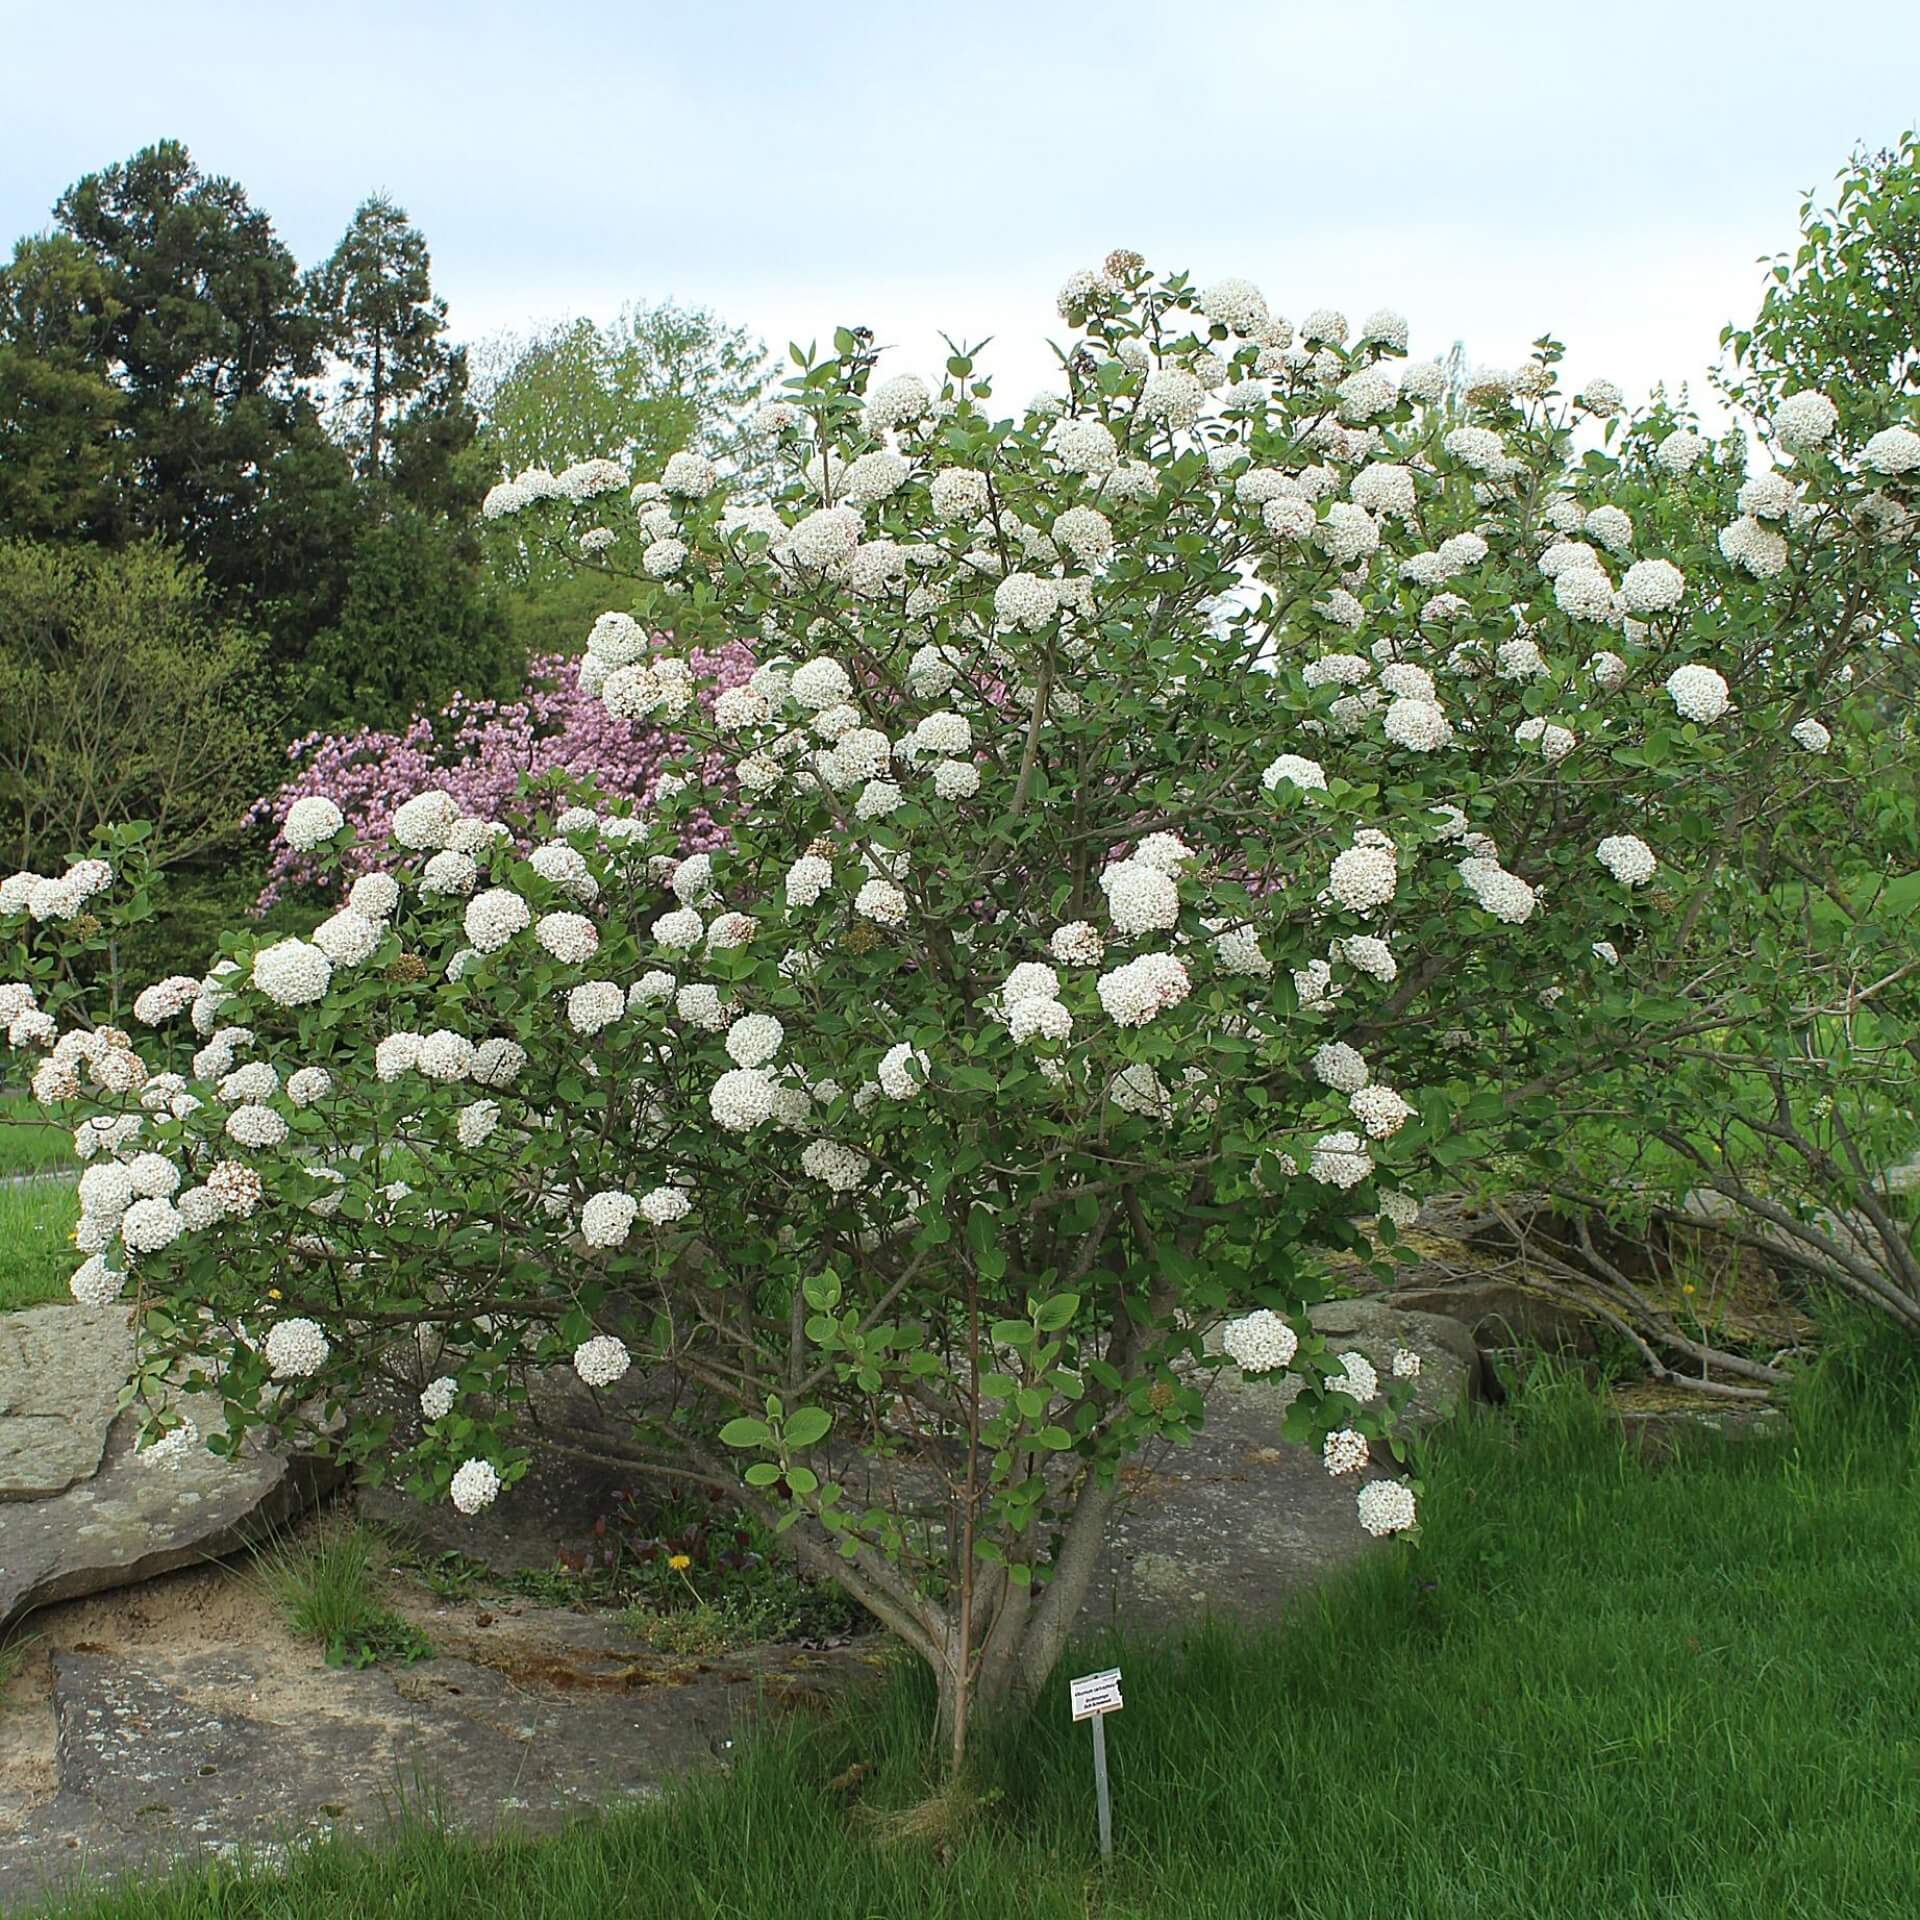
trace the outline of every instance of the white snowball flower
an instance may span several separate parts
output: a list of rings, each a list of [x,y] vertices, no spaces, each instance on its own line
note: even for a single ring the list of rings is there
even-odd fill
[[[615,981],[594,981],[584,983],[572,989],[568,997],[568,1021],[573,1030],[583,1035],[592,1035],[618,1020],[626,1010],[626,991]]]
[[[579,1225],[581,1235],[588,1245],[598,1248],[613,1248],[622,1244],[630,1232],[638,1212],[638,1203],[633,1196],[618,1190],[603,1190],[592,1195],[582,1206]]]
[[[287,845],[299,851],[309,851],[323,844],[340,831],[344,824],[344,815],[335,802],[323,796],[306,796],[292,802],[283,824],[281,836]]]
[[[691,1212],[692,1202],[690,1197],[681,1187],[662,1185],[649,1190],[640,1200],[640,1215],[651,1225],[658,1227],[672,1224],[686,1217]]]
[[[403,846],[417,850],[436,850],[444,846],[462,811],[445,790],[431,789],[409,798],[396,809],[391,822],[391,837]]]
[[[309,1378],[324,1365],[330,1353],[330,1344],[319,1326],[309,1318],[294,1317],[276,1322],[267,1334],[263,1351],[275,1379]]]
[[[693,451],[680,451],[671,456],[665,466],[660,483],[665,493],[686,497],[700,497],[712,491],[716,481],[716,470],[712,461]]]
[[[1629,613],[1642,616],[1668,611],[1679,605],[1685,590],[1685,578],[1680,570],[1664,558],[1638,561],[1628,569],[1622,580],[1620,592],[1623,605]]]
[[[146,1197],[169,1197],[178,1191],[182,1177],[179,1167],[165,1154],[155,1151],[145,1151],[135,1154],[127,1164],[127,1171],[134,1193]]]
[[[978,767],[970,761],[948,759],[936,763],[933,774],[934,788],[937,797],[947,800],[961,800],[973,797],[980,790],[981,778]]]
[[[1729,710],[1730,703],[1729,687],[1725,679],[1716,669],[1695,663],[1688,663],[1675,669],[1664,685],[1682,719],[1711,724]]]
[[[1832,737],[1829,729],[1817,719],[1810,717],[1801,720],[1790,729],[1790,738],[1805,751],[1815,754],[1825,754],[1830,747]]]
[[[1513,638],[1500,644],[1495,650],[1495,671],[1500,678],[1513,681],[1522,681],[1546,676],[1549,670],[1537,644],[1529,638]]]
[[[1356,1498],[1356,1507],[1361,1525],[1373,1537],[1383,1537],[1407,1530],[1415,1524],[1416,1503],[1414,1494],[1400,1482],[1383,1480],[1369,1483],[1360,1490]]]
[[[1240,277],[1229,276],[1213,282],[1199,293],[1197,305],[1203,314],[1237,334],[1255,335],[1268,321],[1268,309],[1264,296],[1252,282]]]
[[[1143,416],[1177,430],[1192,426],[1199,418],[1205,399],[1205,388],[1194,374],[1178,367],[1161,366],[1148,373],[1142,384],[1138,405]]]
[[[1095,565],[1110,554],[1115,543],[1111,522],[1096,509],[1084,505],[1070,508],[1055,519],[1051,531],[1056,545],[1084,565]]]
[[[854,904],[857,913],[881,926],[899,926],[905,923],[908,910],[907,897],[901,888],[889,881],[875,878],[864,883],[856,894]]]
[[[1379,1385],[1376,1371],[1364,1355],[1356,1350],[1347,1350],[1338,1355],[1343,1371],[1341,1375],[1328,1378],[1326,1383],[1327,1391],[1344,1394],[1362,1403],[1374,1397]]]
[[[1485,428],[1465,426],[1453,429],[1443,437],[1442,448],[1451,457],[1472,468],[1483,471],[1496,471],[1504,466],[1506,457],[1504,445],[1497,433]]]
[[[724,1049],[739,1067],[751,1068],[763,1066],[778,1054],[785,1039],[784,1027],[777,1017],[764,1013],[747,1013],[733,1021],[726,1034]]]
[[[995,612],[1002,625],[1026,631],[1037,631],[1055,617],[1059,604],[1058,588],[1055,582],[1029,572],[1015,572],[1007,576],[996,589],[994,597]]]
[[[1374,845],[1357,845],[1337,855],[1331,865],[1327,890],[1334,901],[1345,910],[1367,917],[1394,898],[1398,883],[1397,863],[1392,852]]]
[[[1327,787],[1326,775],[1320,764],[1311,759],[1289,753],[1278,756],[1263,772],[1262,785],[1269,791],[1276,791],[1283,781],[1304,791],[1325,791]]]
[[[1180,1004],[1190,993],[1190,978],[1184,964],[1173,955],[1149,952],[1101,976],[1095,986],[1104,1009],[1117,1026],[1144,1027],[1160,1013]]]
[[[1874,434],[1862,447],[1861,458],[1864,465],[1876,472],[1889,477],[1900,477],[1920,469],[1920,434],[1906,427],[1894,426]]]
[[[1763,579],[1772,578],[1784,571],[1789,561],[1789,550],[1785,537],[1748,513],[1721,530],[1717,542],[1723,556],[1731,563],[1741,566],[1752,576]]]
[[[434,854],[426,863],[421,876],[422,895],[449,897],[462,897],[471,893],[478,880],[478,865],[471,855],[458,849],[448,848]]]
[[[479,1085],[503,1088],[510,1086],[527,1064],[527,1052],[517,1043],[502,1036],[483,1041],[475,1051],[470,1078]]]
[[[1312,1057],[1312,1069],[1321,1082],[1338,1092],[1352,1094],[1367,1084],[1370,1074],[1364,1058],[1355,1048],[1343,1041],[1323,1044]]]
[[[1054,430],[1053,449],[1064,471],[1095,477],[1110,475],[1118,465],[1118,449],[1111,431],[1098,420],[1076,419],[1061,422]]]
[[[451,1376],[441,1376],[430,1382],[420,1395],[418,1404],[422,1415],[428,1422],[440,1419],[453,1409],[458,1389],[457,1380]]]
[[[491,953],[505,946],[515,934],[532,924],[531,910],[524,898],[506,888],[490,888],[475,896],[468,904],[463,917],[463,929],[467,940],[479,953]]]
[[[1689,473],[1706,452],[1706,442],[1699,434],[1687,429],[1676,429],[1665,436],[1655,449],[1654,461],[1665,470],[1677,476]]]
[[[278,1005],[290,1007],[308,1004],[324,997],[331,982],[332,963],[317,945],[291,937],[255,954],[250,983]]]
[[[1555,605],[1570,618],[1601,622],[1610,622],[1614,613],[1614,589],[1607,575],[1596,566],[1572,568],[1561,571],[1554,580]]]
[[[1368,1443],[1364,1435],[1349,1427],[1328,1434],[1323,1444],[1323,1461],[1329,1474],[1336,1477],[1363,1470],[1370,1458]]]
[[[356,913],[376,922],[390,917],[400,903],[401,885],[389,874],[376,872],[363,875],[354,882],[348,894],[347,906]]]
[[[544,915],[535,923],[535,935],[540,944],[557,959],[568,964],[584,964],[598,949],[599,937],[593,923],[580,913],[557,912]]]
[[[1657,859],[1645,841],[1634,835],[1614,835],[1600,840],[1595,857],[1619,883],[1629,888],[1639,887],[1651,879],[1657,868]]]
[[[463,1148],[475,1149],[484,1144],[497,1128],[501,1111],[499,1104],[486,1098],[462,1107],[456,1119],[456,1137]]]
[[[705,1031],[721,1032],[728,1024],[728,1016],[721,1000],[719,988],[712,983],[694,982],[680,987],[674,997],[675,1012],[680,1018]]]
[[[721,1075],[709,1093],[709,1109],[716,1123],[729,1131],[745,1133],[772,1116],[775,1106],[775,1085],[763,1071],[752,1068],[736,1068]]]
[[[989,503],[989,482],[986,474],[966,468],[948,467],[934,475],[930,490],[930,503],[935,516],[942,521],[970,523],[986,514]]]
[[[1496,860],[1475,856],[1461,861],[1456,868],[1462,880],[1480,908],[1507,924],[1521,924],[1530,918],[1537,904],[1537,894],[1528,883],[1501,867]]]
[[[1395,698],[1387,708],[1383,723],[1384,730],[1388,738],[1409,751],[1432,752],[1448,746],[1453,738],[1453,730],[1443,710],[1433,700],[1415,696]]]
[[[1171,876],[1160,869],[1132,858],[1110,864],[1098,876],[1116,932],[1126,935],[1169,929],[1177,924],[1179,905],[1177,885]]]
[[[573,1365],[577,1376],[586,1386],[597,1389],[614,1384],[628,1372],[631,1363],[629,1352],[623,1342],[612,1335],[595,1335],[577,1346],[573,1355]]]
[[[134,1200],[121,1217],[120,1230],[122,1240],[129,1254],[157,1251],[172,1243],[186,1229],[186,1222],[168,1198],[146,1197]]]
[[[1070,1011],[1058,999],[1036,994],[1023,999],[1009,1007],[1007,1022],[1009,1037],[1017,1044],[1025,1044],[1037,1038],[1061,1043],[1070,1038],[1073,1023]]]
[[[501,1483],[498,1474],[487,1460],[477,1458],[467,1460],[454,1474],[450,1487],[450,1498],[456,1509],[464,1515],[472,1516],[492,1505],[499,1494]]]
[[[1619,654],[1608,650],[1600,650],[1590,657],[1587,666],[1597,686],[1604,691],[1610,691],[1624,685],[1630,674],[1628,662]]]
[[[1798,491],[1786,476],[1777,472],[1767,471],[1752,475],[1743,484],[1737,496],[1737,503],[1744,514],[1760,519],[1777,519],[1787,516],[1798,500]]]
[[[883,1054],[876,1072],[876,1079],[883,1093],[892,1099],[903,1100],[914,1098],[921,1092],[930,1076],[930,1060],[926,1054],[907,1043],[898,1043]]]
[[[792,697],[797,703],[811,711],[819,712],[846,702],[852,690],[852,682],[844,667],[830,657],[820,656],[808,660],[794,671],[789,689]]]
[[[69,1279],[69,1292],[74,1301],[83,1306],[99,1308],[110,1305],[121,1296],[127,1276],[124,1270],[116,1270],[107,1266],[102,1255],[96,1252],[88,1257]]]
[[[276,1147],[286,1140],[289,1130],[287,1121],[276,1111],[263,1105],[247,1104],[235,1108],[228,1117],[225,1132],[241,1146],[259,1149]]]
[[[412,1032],[399,1032],[387,1036],[378,1042],[375,1049],[376,1077],[385,1083],[417,1068],[422,1036]]]
[[[1415,1350],[1407,1348],[1397,1348],[1392,1356],[1391,1371],[1396,1379],[1414,1379],[1420,1377],[1423,1365],[1421,1355]]]
[[[1266,1309],[1260,1309],[1244,1317],[1226,1324],[1222,1331],[1221,1342],[1225,1353],[1246,1373],[1264,1373],[1282,1370],[1290,1364],[1298,1348],[1298,1336],[1286,1320]]]
[[[1370,1137],[1380,1139],[1393,1137],[1414,1113],[1414,1109],[1395,1089],[1373,1082],[1351,1094],[1349,1103],[1352,1111]]]
[[[690,952],[700,945],[706,934],[705,924],[699,913],[690,908],[682,907],[665,913],[654,920],[650,932],[655,943],[671,952]]]
[[[1372,1161],[1359,1136],[1350,1131],[1342,1130],[1323,1135],[1315,1144],[1308,1170],[1310,1177],[1318,1183],[1344,1189],[1357,1185],[1368,1177],[1372,1170]]]
[[[1838,409],[1825,394],[1811,389],[1788,396],[1775,413],[1772,424],[1775,441],[1785,450],[1795,454],[1814,450],[1830,437],[1838,422]]]
[[[851,462],[845,473],[843,489],[846,498],[858,504],[874,504],[889,497],[905,485],[911,474],[911,462],[889,449],[877,449],[860,455]]]
[[[868,1159],[856,1150],[842,1143],[818,1137],[808,1143],[801,1153],[801,1169],[807,1176],[821,1182],[837,1193],[853,1192],[865,1182],[870,1166]]]
[[[1084,920],[1064,924],[1053,932],[1049,945],[1053,957],[1063,965],[1074,966],[1098,965],[1104,954],[1104,943],[1096,928]]]
[[[883,381],[869,393],[866,410],[868,423],[872,431],[883,432],[895,427],[909,425],[923,418],[932,406],[932,397],[925,381],[912,373],[902,373]]]

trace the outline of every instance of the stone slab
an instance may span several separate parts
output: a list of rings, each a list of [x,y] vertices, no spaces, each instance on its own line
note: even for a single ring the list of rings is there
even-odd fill
[[[124,1308],[52,1304],[0,1316],[0,1502],[39,1500],[56,1495],[89,1478],[101,1464],[119,1396],[132,1374],[133,1344],[130,1313]]]
[[[1280,1420],[1302,1387],[1298,1379],[1250,1380],[1229,1366],[1212,1377],[1204,1427],[1189,1446],[1156,1448],[1125,1472],[1126,1498],[1110,1524],[1101,1566],[1081,1619],[1088,1628],[1124,1625],[1130,1633],[1178,1632],[1208,1615],[1254,1625],[1274,1623],[1295,1596],[1378,1546],[1358,1523],[1354,1494],[1383,1468],[1334,1480],[1315,1451],[1279,1440]],[[1340,1300],[1311,1309],[1313,1325],[1337,1350],[1360,1350],[1385,1380],[1397,1347],[1420,1353],[1423,1368],[1402,1424],[1415,1432],[1446,1418],[1481,1386],[1481,1359],[1466,1327],[1438,1315],[1407,1313],[1371,1300]]]
[[[0,1502],[0,1632],[38,1607],[152,1577],[182,1566],[220,1558],[262,1538],[316,1497],[329,1476],[317,1465],[265,1451],[245,1451],[232,1463],[197,1447],[171,1464],[159,1464],[134,1453],[138,1417],[131,1411],[114,1420],[94,1475],[50,1497]],[[217,1409],[203,1409],[203,1428],[217,1419]]]
[[[375,1836],[397,1816],[429,1813],[473,1835],[550,1830],[576,1817],[656,1794],[671,1777],[723,1763],[741,1712],[823,1699],[856,1666],[871,1668],[871,1652],[834,1657],[771,1652],[708,1663],[636,1658],[573,1659],[571,1683],[557,1687],[461,1658],[439,1658],[399,1671],[297,1667],[269,1648],[206,1652],[58,1653],[52,1679],[58,1727],[58,1792],[0,1833],[0,1907],[46,1896],[72,1882],[207,1858],[275,1864],[306,1839],[332,1831]]]

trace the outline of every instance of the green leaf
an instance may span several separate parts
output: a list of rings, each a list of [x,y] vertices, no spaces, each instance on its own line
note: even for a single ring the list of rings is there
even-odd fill
[[[786,1421],[782,1433],[783,1440],[789,1446],[797,1448],[813,1445],[826,1436],[832,1425],[832,1415],[824,1409],[816,1407],[804,1407],[796,1410]]]
[[[723,1444],[736,1449],[770,1444],[773,1432],[766,1422],[756,1418],[743,1416],[729,1421],[721,1428],[719,1437]]]
[[[758,1487],[770,1486],[782,1479],[782,1471],[777,1463],[766,1461],[757,1461],[748,1466],[743,1477],[748,1485]]]
[[[1073,1319],[1080,1304],[1080,1296],[1074,1293],[1060,1293],[1042,1302],[1033,1316],[1037,1325],[1042,1332],[1056,1332],[1067,1326]]]

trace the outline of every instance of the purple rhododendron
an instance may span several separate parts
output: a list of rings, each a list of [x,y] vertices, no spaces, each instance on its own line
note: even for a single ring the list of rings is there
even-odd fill
[[[255,906],[262,912],[288,891],[316,885],[321,870],[313,856],[290,847],[277,836],[293,803],[307,796],[322,795],[337,804],[356,835],[342,862],[347,881],[377,866],[394,810],[424,788],[443,787],[469,814],[511,820],[532,812],[514,799],[523,779],[557,774],[594,782],[603,796],[647,802],[662,766],[684,743],[668,730],[612,717],[600,699],[577,686],[578,658],[557,653],[530,660],[524,693],[517,701],[470,700],[458,694],[436,714],[415,716],[403,730],[307,735],[287,749],[300,770],[273,794],[254,803],[248,823],[270,822],[276,837],[266,885]],[[743,643],[711,652],[691,651],[702,706],[749,677],[754,661]],[[684,851],[712,850],[725,837],[704,810],[690,820]],[[722,772],[717,761],[707,778]]]

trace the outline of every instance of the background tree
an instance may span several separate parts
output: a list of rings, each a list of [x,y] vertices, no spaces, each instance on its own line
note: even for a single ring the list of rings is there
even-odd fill
[[[394,417],[425,395],[436,394],[443,406],[464,395],[463,380],[449,393],[446,378],[457,356],[445,341],[446,303],[432,292],[430,255],[424,237],[398,205],[382,194],[363,201],[334,253],[309,279],[309,302],[330,328],[329,348],[346,368],[334,396],[334,432],[353,457],[363,480],[381,477],[392,450],[387,430]]]
[[[271,743],[248,717],[250,683],[263,658],[260,638],[222,616],[197,566],[155,542],[115,551],[0,541],[0,827],[11,855],[24,868],[61,862],[108,827],[138,817],[152,823],[151,855],[157,865],[176,864],[233,841],[242,830],[242,815],[269,762]]]
[[[113,528],[122,505],[130,447],[118,430],[123,395],[107,374],[104,345],[111,285],[101,265],[67,235],[44,235],[21,240],[0,276],[0,532],[29,537],[90,538]]]

